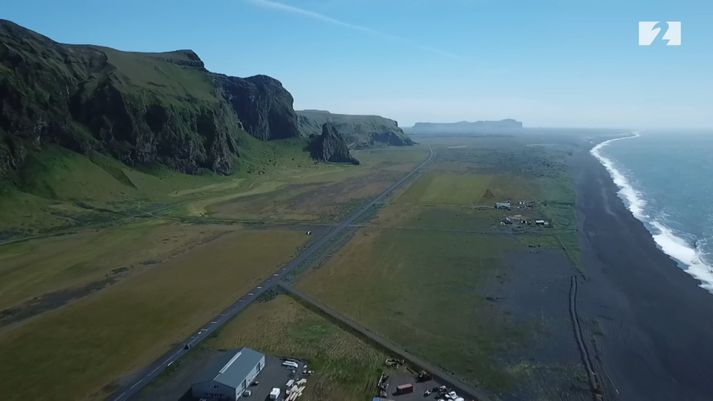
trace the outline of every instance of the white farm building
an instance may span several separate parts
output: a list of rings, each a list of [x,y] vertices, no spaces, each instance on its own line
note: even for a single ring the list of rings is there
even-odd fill
[[[248,388],[265,366],[265,356],[258,352],[249,348],[243,348],[235,352],[228,352],[211,367],[205,370],[204,375],[200,380],[192,385],[192,396],[199,399],[218,400],[227,400],[234,401],[238,399],[244,390]]]

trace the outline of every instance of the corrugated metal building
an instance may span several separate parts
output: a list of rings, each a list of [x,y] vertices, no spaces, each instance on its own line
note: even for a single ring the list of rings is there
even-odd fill
[[[247,348],[243,348],[233,353],[228,353],[217,361],[214,365],[204,371],[203,377],[199,381],[192,385],[192,395],[197,398],[203,398],[211,400],[226,400],[235,401],[250,384],[254,381],[258,374],[265,366],[265,356],[257,351]]]

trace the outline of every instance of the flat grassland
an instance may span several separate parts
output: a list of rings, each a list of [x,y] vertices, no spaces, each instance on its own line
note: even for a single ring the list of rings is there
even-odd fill
[[[246,135],[240,142],[250,156],[239,160],[238,170],[233,176],[219,176],[210,173],[194,176],[176,173],[159,167],[141,170],[124,165],[117,161],[98,155],[87,157],[59,147],[49,147],[38,154],[33,154],[21,173],[22,181],[16,185],[0,185],[0,242],[72,230],[89,226],[109,226],[125,224],[131,221],[159,216],[194,221],[203,219],[224,220],[253,219],[263,221],[317,220],[321,218],[320,206],[327,206],[334,216],[345,203],[358,201],[379,192],[380,186],[409,170],[426,157],[427,150],[424,146],[363,150],[353,152],[362,162],[360,166],[316,163],[302,151],[303,142],[295,140],[263,142]],[[331,198],[333,192],[316,187],[333,184],[343,195]],[[382,183],[362,188],[367,176]],[[289,204],[290,199],[299,196],[312,200]]]
[[[283,171],[283,176],[272,181],[279,185],[275,190],[259,192],[238,198],[228,197],[218,202],[213,202],[206,210],[207,214],[215,218],[227,218],[247,220],[293,222],[334,222],[350,211],[353,206],[377,195],[423,160],[429,151],[424,147],[396,149],[369,149],[352,152],[361,162],[360,167],[346,166],[333,167],[331,171]]]
[[[86,157],[60,148],[47,148],[44,155],[36,155],[23,172],[23,185],[0,189],[0,239],[6,241],[0,248],[0,361],[13,361],[0,364],[0,389],[8,399],[88,400],[105,398],[128,375],[135,373],[183,339],[294,256],[307,240],[302,223],[329,222],[374,195],[426,157],[426,147],[375,149],[355,152],[362,166],[315,163],[304,154],[301,142],[266,143],[247,137],[241,139],[243,147],[251,147],[252,158],[241,158],[238,173],[227,178],[213,175],[189,176],[161,169],[138,170],[101,156]],[[324,376],[323,388],[356,395],[349,375],[368,377],[356,364],[357,371]]]
[[[51,294],[60,295],[63,291],[68,297],[72,291],[80,291],[85,287],[107,279],[119,278],[183,252],[226,231],[226,227],[187,225],[168,221],[150,220],[107,229],[88,230],[72,234],[14,243],[0,247],[0,274],[3,278],[0,294],[0,310],[5,310],[23,303],[36,303],[38,298]]]
[[[473,381],[492,387],[507,386],[508,374],[495,368],[494,351],[513,346],[526,328],[512,324],[477,293],[478,286],[483,280],[503,267],[500,261],[503,252],[519,245],[511,239],[501,239],[458,233],[432,233],[424,231],[392,230],[380,231],[363,230],[349,245],[326,264],[313,272],[300,283],[299,287],[360,322],[422,356]]]
[[[511,356],[527,354],[525,348],[548,328],[540,322],[516,318],[494,298],[486,295],[496,286],[507,285],[506,278],[512,271],[507,259],[515,255],[527,255],[528,250],[546,248],[554,252],[567,252],[574,268],[578,251],[574,221],[574,198],[566,162],[569,148],[576,145],[565,142],[550,146],[533,146],[539,138],[503,137],[447,138],[433,139],[437,157],[431,169],[401,194],[393,199],[340,250],[330,259],[300,279],[296,285],[337,310],[466,380],[501,396],[513,391],[529,371],[529,362]],[[552,228],[529,226],[505,226],[500,223],[505,216],[519,214],[529,219],[544,218],[552,221]],[[511,211],[494,210],[493,203],[505,200],[535,202],[536,206],[515,208]]]
[[[303,233],[285,230],[234,230],[204,245],[130,277],[111,287],[61,308],[35,317],[26,321],[0,329],[0,360],[13,362],[0,364],[1,390],[9,400],[43,399],[62,400],[102,399],[112,389],[115,379],[145,366],[191,333],[290,259],[306,239]]]
[[[439,172],[429,174],[421,178],[398,200],[403,203],[470,205],[473,201],[482,197],[486,190],[490,180],[490,176],[469,174],[458,174],[454,172]]]
[[[6,233],[40,233],[28,240],[12,241],[0,246],[0,274],[4,275],[0,287],[0,323],[17,309],[47,298],[72,298],[74,293],[121,279],[133,272],[208,241],[231,225],[239,224],[248,216],[248,223],[286,224],[301,220],[309,214],[308,220],[329,220],[348,211],[353,205],[371,197],[425,157],[425,148],[358,151],[363,163],[360,167],[313,163],[291,155],[289,145],[286,150],[275,145],[259,143],[266,159],[275,161],[256,174],[242,173],[232,177],[182,175],[165,171],[141,172],[100,157],[95,160],[58,148],[49,148],[45,157],[28,167],[24,190],[0,194],[0,232],[7,227]],[[69,229],[57,231],[50,227],[65,227]],[[254,168],[247,159],[245,169]]]

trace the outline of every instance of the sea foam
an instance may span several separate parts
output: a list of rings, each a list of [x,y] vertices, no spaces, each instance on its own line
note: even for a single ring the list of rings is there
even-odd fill
[[[637,219],[642,220],[647,217],[643,215],[646,202],[643,198],[642,194],[634,189],[627,177],[618,170],[612,160],[602,155],[601,150],[612,142],[631,139],[639,137],[638,131],[632,134],[634,135],[624,137],[611,139],[603,142],[597,145],[591,149],[591,154],[595,156],[603,165],[607,170],[615,183],[619,189],[618,193],[624,200],[627,206]]]
[[[619,170],[614,162],[602,154],[601,150],[613,142],[637,138],[641,135],[634,131],[633,135],[624,137],[607,140],[593,147],[590,152],[604,166],[619,189],[618,194],[633,215],[645,225],[652,235],[656,243],[661,250],[682,265],[685,271],[699,281],[701,287],[713,293],[713,267],[705,263],[700,244],[693,245],[688,241],[676,234],[673,230],[657,219],[645,213],[646,202],[641,192],[635,189],[628,178]]]

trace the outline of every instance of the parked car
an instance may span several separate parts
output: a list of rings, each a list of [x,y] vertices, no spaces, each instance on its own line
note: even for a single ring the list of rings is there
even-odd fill
[[[288,361],[285,361],[281,364],[284,366],[296,369],[300,366],[296,363],[297,362],[286,360]]]

